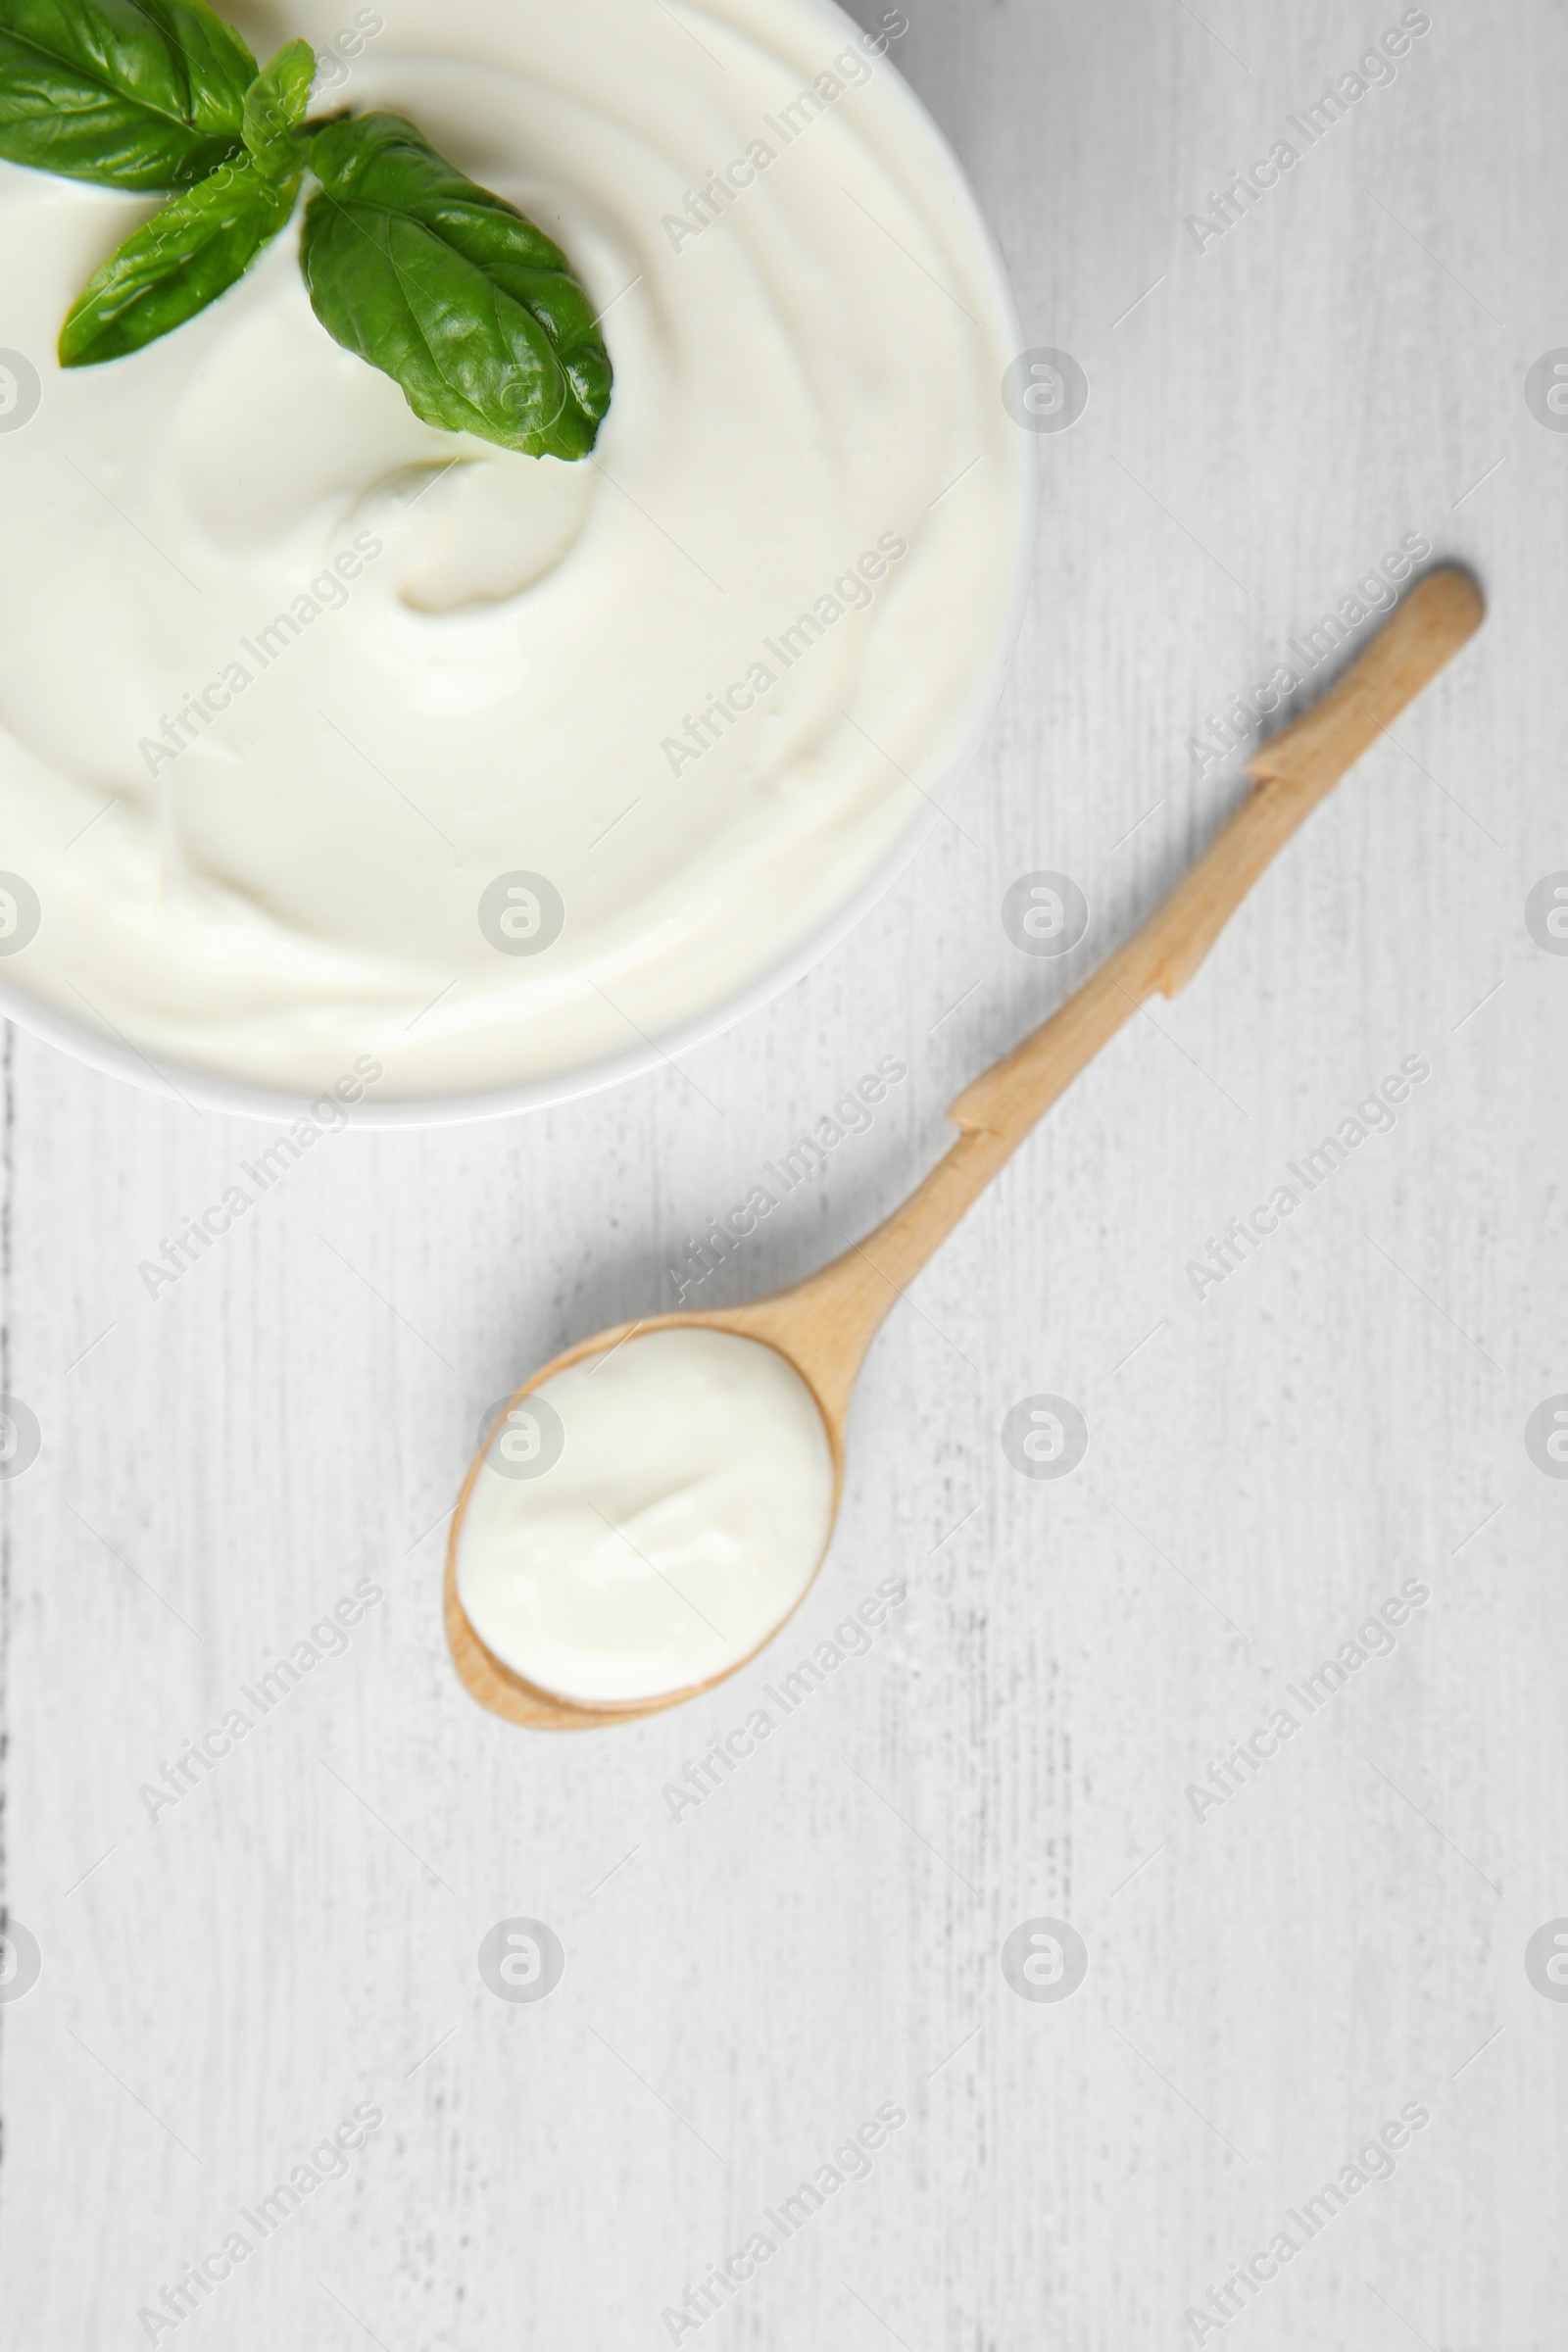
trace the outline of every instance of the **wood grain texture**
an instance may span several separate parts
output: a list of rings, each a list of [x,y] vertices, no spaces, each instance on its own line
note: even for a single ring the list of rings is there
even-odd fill
[[[255,1151],[256,1131],[102,1081],[17,1033],[5,1047],[2,1388],[37,1412],[42,1455],[0,1489],[5,1589],[4,1893],[44,1955],[36,1988],[0,2008],[0,2235],[8,2342],[62,2352],[145,2343],[137,2315],[365,2101],[386,2120],[164,2344],[595,2352],[670,2342],[662,2316],[887,2102],[908,2117],[688,2345],[1107,2352],[1195,2342],[1184,2317],[1412,2102],[1432,2118],[1223,2331],[1257,2352],[1561,2352],[1568,2012],[1527,1980],[1526,1939],[1568,1909],[1567,1491],[1526,1453],[1526,1417],[1568,1386],[1568,963],[1526,929],[1527,894],[1567,867],[1567,442],[1526,406],[1526,370],[1568,339],[1561,206],[1568,24],[1541,0],[1450,11],[1222,237],[1198,251],[1183,223],[1401,15],[1395,5],[911,0],[898,61],[964,157],[1007,260],[1029,344],[1072,351],[1093,388],[1074,429],[1045,437],[1037,589],[1006,697],[951,822],[857,934],[766,1013],[655,1079],[541,1118],[451,1134],[332,1137],[156,1303],[136,1267]],[[1482,580],[1489,624],[1263,880],[1186,992],[1133,1019],[900,1303],[864,1367],[836,1546],[779,1653],[708,1698],[602,1740],[526,1740],[468,1701],[441,1636],[441,1535],[481,1422],[537,1363],[593,1331],[674,1305],[669,1262],[885,1054],[911,1073],[691,1302],[730,1304],[798,1279],[877,1221],[943,1146],[945,1107],[1154,906],[1240,798],[1250,741],[1206,763],[1191,748],[1409,533]],[[154,1825],[136,1793],[365,1579],[385,1597]],[[1409,1057],[1432,1074],[1201,1300],[1187,1272]],[[1432,1596],[1201,1822],[1187,1794],[1410,1579]],[[1020,875],[1072,875],[1093,910],[1084,947],[1056,962],[1018,954],[998,911]],[[1006,1411],[1042,1392],[1079,1405],[1091,1446],[1071,1478],[1019,1478],[998,1442]],[[513,1917],[550,1923],[567,1967],[546,2002],[497,2000],[474,1964],[481,1936]],[[1060,2004],[1017,1998],[999,1965],[1005,1936],[1044,1916],[1084,1936],[1088,1980]],[[763,1696],[894,1578],[908,1596],[788,1710]],[[665,1790],[769,1703],[778,1721],[678,1817]],[[245,13],[261,50],[318,10]]]

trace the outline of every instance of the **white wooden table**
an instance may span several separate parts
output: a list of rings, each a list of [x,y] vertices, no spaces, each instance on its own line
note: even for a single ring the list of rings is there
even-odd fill
[[[7,2340],[24,2352],[101,2352],[149,2340],[140,2313],[207,2257],[209,2291],[161,2344],[441,2352],[702,2345],[1096,2352],[1216,2340],[1233,2266],[1262,2256],[1225,2326],[1257,2352],[1561,2352],[1568,2009],[1526,1975],[1528,1938],[1568,1910],[1567,1488],[1526,1452],[1527,1416],[1568,1387],[1568,962],[1526,929],[1527,894],[1568,864],[1567,438],[1526,405],[1526,371],[1568,338],[1568,22],[1544,1],[1454,6],[1220,238],[1185,224],[1400,16],[1398,5],[915,0],[896,56],[970,168],[1012,272],[1028,342],[1074,354],[1093,390],[1074,429],[1045,437],[1037,586],[1009,691],[955,815],[858,934],[760,1018],[665,1074],[557,1114],[471,1131],[334,1140],[156,1304],[135,1270],[255,1147],[258,1132],[99,1079],[19,1033],[5,1044],[3,1378],[41,1425],[38,1461],[5,1485],[5,1894],[43,1956],[35,1987],[0,2008]],[[1189,745],[1408,533],[1477,566],[1493,608],[1485,634],[1314,821],[1182,999],[1137,1021],[1018,1159],[889,1324],[858,1398],[854,1480],[830,1567],[781,1650],[706,1703],[612,1738],[526,1739],[474,1710],[454,1681],[438,1627],[442,1525],[483,1410],[566,1341],[665,1302],[669,1256],[883,1054],[911,1077],[709,1292],[733,1298],[798,1275],[864,1230],[937,1153],[945,1103],[1152,905],[1239,794],[1239,755],[1199,765]],[[1410,1055],[1432,1076],[1201,1302],[1185,1268]],[[885,1579],[908,1598],[727,1778],[673,1819],[666,1788]],[[1016,876],[1071,874],[1094,909],[1090,940],[1059,962],[1020,956],[999,917]],[[999,1442],[1010,1406],[1045,1392],[1084,1412],[1088,1459],[1060,1482],[1017,1476]],[[566,1955],[549,2000],[498,2000],[475,1967],[481,1936],[515,1917],[547,1922]],[[1042,1917],[1072,1924],[1090,1968],[1068,1999],[1019,1998],[1000,1965],[1007,1935]],[[368,1578],[384,1595],[266,1717],[239,1696]],[[1310,1716],[1295,1690],[1410,1579],[1431,1594]],[[253,1728],[154,1821],[138,1790],[237,1705]],[[1187,1793],[1282,1705],[1299,1727],[1219,1804]],[[760,2230],[777,2247],[700,2328],[662,2317]],[[818,2170],[883,2108],[906,2117],[831,2194]],[[1342,2170],[1405,2108],[1430,2116],[1354,2193]],[[360,2108],[309,2195],[246,2219]]]

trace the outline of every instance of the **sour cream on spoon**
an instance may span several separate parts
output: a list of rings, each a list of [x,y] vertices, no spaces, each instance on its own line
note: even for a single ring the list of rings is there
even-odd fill
[[[674,1328],[648,1333],[564,1369],[512,1407],[490,1434],[466,1511],[455,1570],[462,1608],[490,1652],[529,1682],[564,1698],[598,1706],[647,1700],[698,1687],[742,1663],[787,1619],[808,1587],[828,1542],[835,1502],[835,1468],[827,1431],[810,1390],[782,1354],[758,1342],[711,1329]]]

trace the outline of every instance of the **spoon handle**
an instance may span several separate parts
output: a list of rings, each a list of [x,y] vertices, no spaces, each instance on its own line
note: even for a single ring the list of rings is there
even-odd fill
[[[1485,609],[1479,590],[1467,573],[1447,567],[1430,574],[1416,587],[1348,673],[1313,707],[1259,750],[1247,768],[1254,788],[1159,907],[1060,1010],[964,1091],[948,1115],[963,1132],[987,1131],[1018,1143],[1126,1019],[1156,992],[1170,999],[1193,977],[1243,900],[1312,810],[1479,627]]]
[[[747,1312],[761,1336],[777,1336],[799,1359],[808,1357],[822,1402],[833,1412],[844,1410],[865,1351],[891,1305],[1046,1112],[1145,1002],[1157,992],[1170,998],[1190,980],[1246,896],[1313,808],[1476,631],[1486,611],[1479,589],[1467,573],[1446,566],[1422,579],[1346,675],[1317,704],[1262,747],[1248,766],[1254,788],[1161,906],[1049,1019],[962,1092],[948,1113],[960,1137],[908,1200],[866,1239],[794,1290]]]

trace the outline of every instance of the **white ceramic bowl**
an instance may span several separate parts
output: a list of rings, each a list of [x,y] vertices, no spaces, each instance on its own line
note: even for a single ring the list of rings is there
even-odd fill
[[[1036,467],[1032,436],[1020,431],[1020,494],[1011,555],[1012,576],[994,640],[975,670],[953,736],[958,747],[929,799],[876,872],[824,925],[767,971],[701,1015],[631,1051],[529,1082],[464,1095],[364,1100],[353,1108],[353,1123],[362,1128],[404,1129],[460,1124],[545,1108],[600,1091],[653,1070],[742,1021],[789,987],[844,940],[909,864],[946,813],[989,727],[1018,635],[1031,579],[1036,497]],[[96,1070],[192,1105],[276,1123],[298,1115],[303,1100],[162,1057],[155,1061],[126,1040],[99,1035],[27,993],[0,966],[0,1013]],[[944,173],[943,205],[970,244],[976,283],[991,314],[989,332],[1017,352],[1023,340],[1001,262],[967,181],[948,144],[887,57],[881,63],[889,101],[906,110]],[[829,0],[820,0],[824,24],[833,40],[858,37],[859,29]]]

